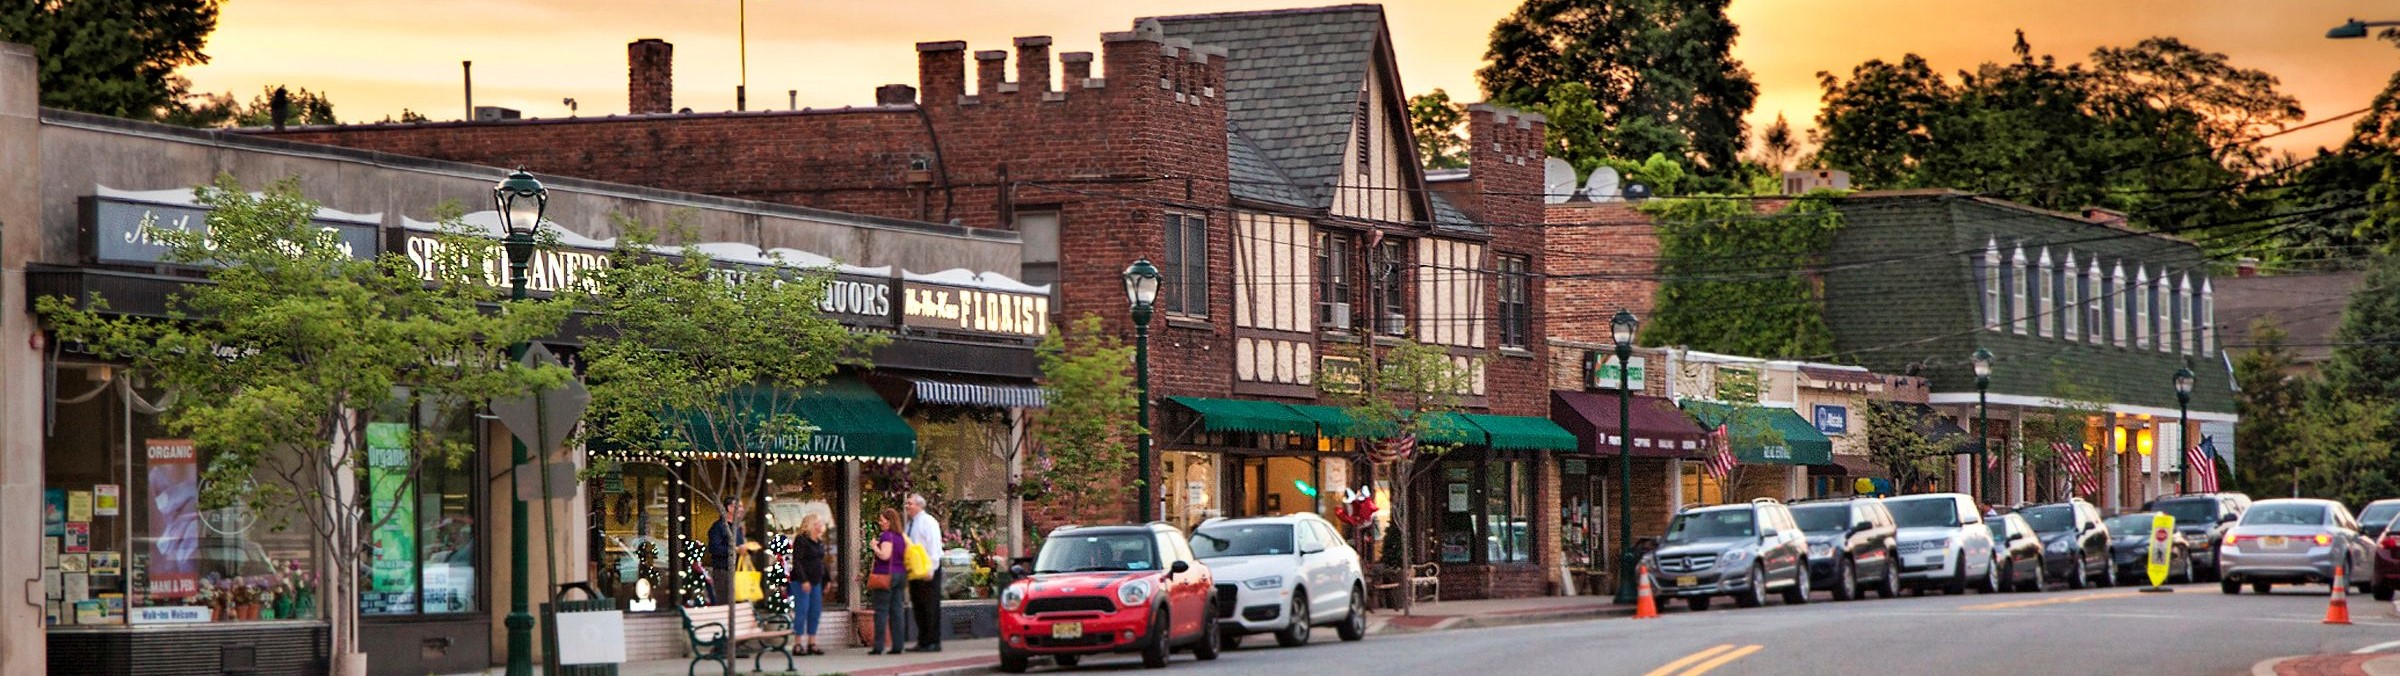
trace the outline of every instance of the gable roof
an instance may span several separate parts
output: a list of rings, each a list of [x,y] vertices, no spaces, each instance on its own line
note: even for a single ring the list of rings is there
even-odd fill
[[[1189,39],[1194,45],[1214,45],[1227,49],[1225,97],[1229,120],[1251,144],[1249,151],[1236,146],[1229,152],[1237,162],[1253,164],[1247,172],[1237,166],[1236,181],[1259,180],[1266,175],[1254,164],[1265,164],[1277,170],[1294,196],[1306,199],[1306,206],[1321,208],[1330,204],[1331,186],[1337,183],[1362,92],[1377,59],[1386,57],[1383,9],[1376,5],[1348,5],[1317,8],[1159,17],[1136,20],[1137,27],[1155,22],[1166,37]],[[1246,196],[1237,182],[1236,196]],[[1242,156],[1252,150],[1256,158]]]
[[[2263,318],[2272,318],[2288,335],[2287,341],[2300,364],[2317,364],[2330,359],[2335,335],[2353,293],[2363,286],[2365,274],[2357,271],[2344,271],[2237,277],[2212,278],[2215,306],[2215,332],[2219,344],[2250,344],[2252,323]]]

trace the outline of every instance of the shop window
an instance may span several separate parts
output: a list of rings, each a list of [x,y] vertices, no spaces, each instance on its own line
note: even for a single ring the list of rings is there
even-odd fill
[[[1687,504],[1708,505],[1725,504],[1723,479],[1709,475],[1701,463],[1683,463],[1682,468],[1682,497]]]
[[[1158,304],[1160,310],[1172,314],[1204,318],[1208,313],[1208,222],[1204,216],[1168,212],[1164,222],[1164,252],[1158,265],[1162,276]]]
[[[477,610],[475,478],[473,468],[478,466],[471,456],[451,462],[439,458],[410,463],[410,436],[422,425],[435,420],[459,421],[443,435],[454,441],[473,443],[471,415],[438,415],[429,407],[415,411],[385,411],[367,426],[367,460],[359,476],[370,501],[361,532],[372,544],[360,582],[360,612],[365,615],[399,615],[465,613]]]
[[[1437,546],[1442,563],[1504,563],[1532,561],[1535,532],[1533,520],[1534,488],[1531,462],[1509,459],[1445,461],[1441,468],[1439,493],[1435,496],[1441,517],[1438,521]]]
[[[1207,519],[1224,515],[1217,501],[1221,455],[1210,453],[1167,451],[1160,454],[1163,481],[1159,493],[1165,506],[1162,516],[1169,523],[1188,531]]]
[[[1602,540],[1606,537],[1611,506],[1605,503],[1605,478],[1589,460],[1578,458],[1561,458],[1560,462],[1562,471],[1560,486],[1560,530],[1562,551],[1569,566],[1576,569],[1606,569],[1608,559]]]
[[[1532,273],[1529,257],[1503,254],[1498,259],[1500,345],[1510,347],[1522,347],[1528,344],[1531,319],[1530,288]]]
[[[651,600],[666,598],[675,587],[674,567],[670,566],[677,498],[669,468],[661,463],[628,461],[613,463],[613,469],[590,481],[587,489],[593,498],[594,561],[601,572],[599,581],[612,597],[639,600],[636,582],[646,577],[650,580]],[[666,609],[674,607],[672,603],[660,602],[656,608]]]

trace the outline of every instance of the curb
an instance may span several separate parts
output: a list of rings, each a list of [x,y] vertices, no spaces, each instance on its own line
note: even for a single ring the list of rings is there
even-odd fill
[[[1632,607],[1610,605],[1601,607],[1560,610],[1540,610],[1512,613],[1448,616],[1429,615],[1409,616],[1396,616],[1379,621],[1370,627],[1368,635],[1401,635],[1452,630],[1561,622],[1629,616],[1635,611]],[[1402,617],[1410,617],[1409,625],[1393,622]]]

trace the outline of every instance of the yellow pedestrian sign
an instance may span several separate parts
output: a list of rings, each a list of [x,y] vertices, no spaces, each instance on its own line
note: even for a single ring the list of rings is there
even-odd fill
[[[2175,536],[2175,517],[2163,512],[2154,514],[2151,524],[2151,531],[2148,541],[2147,572],[2152,586],[2141,591],[2173,591],[2162,586],[2170,574],[2170,558],[2173,552],[2171,538]]]

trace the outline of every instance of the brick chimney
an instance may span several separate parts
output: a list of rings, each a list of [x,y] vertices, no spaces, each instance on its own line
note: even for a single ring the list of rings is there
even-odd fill
[[[2253,257],[2242,257],[2237,259],[2236,268],[2237,277],[2248,278],[2257,276],[2259,271],[2260,259]]]
[[[2083,208],[2083,214],[2087,220],[2097,224],[2122,227],[2127,225],[2129,216],[2126,212],[2095,206],[2088,206]]]
[[[904,84],[888,84],[877,87],[875,94],[876,105],[883,106],[903,106],[916,104],[917,88]]]
[[[672,112],[672,45],[660,39],[646,38],[628,44],[629,80],[629,114],[662,114]]]
[[[919,62],[919,86],[922,105],[929,109],[956,107],[959,103],[959,98],[965,94],[965,80],[964,59],[967,44],[962,41],[918,42]]]

